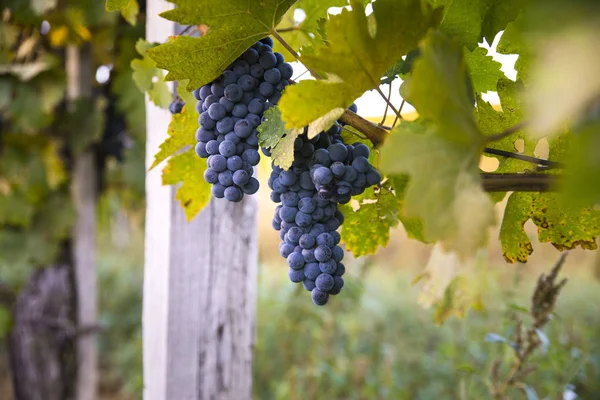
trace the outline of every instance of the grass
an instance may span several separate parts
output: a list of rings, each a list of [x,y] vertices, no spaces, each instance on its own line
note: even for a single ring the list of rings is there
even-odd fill
[[[431,311],[425,310],[416,302],[416,288],[410,286],[411,274],[380,267],[372,270],[362,283],[350,277],[348,287],[325,308],[315,308],[307,296],[276,277],[274,268],[264,268],[262,274],[258,318],[258,340],[255,361],[255,399],[480,399],[489,397],[490,372],[493,361],[498,358],[510,360],[511,353],[506,345],[484,342],[485,333],[494,332],[510,336],[512,308],[516,304],[528,305],[528,296],[534,284],[533,279],[524,279],[514,291],[496,285],[486,296],[484,313],[471,313],[464,319],[451,319],[441,326],[433,325]],[[596,342],[600,332],[600,299],[599,284],[575,275],[559,299],[558,318],[550,323],[548,352],[533,358],[539,370],[531,376],[529,384],[537,390],[540,397],[559,398],[567,383],[573,383],[581,399],[600,395],[600,344]],[[499,282],[507,282],[508,274],[493,270],[489,273]],[[523,395],[517,391],[515,398]]]
[[[287,269],[279,258],[265,251],[276,251],[276,244],[264,243],[259,278],[256,350],[254,360],[254,398],[262,400],[294,399],[489,399],[490,372],[492,364],[498,358],[509,362],[513,354],[506,345],[484,342],[485,334],[492,332],[510,337],[515,305],[527,306],[537,274],[550,269],[557,252],[538,254],[537,263],[526,267],[501,264],[493,258],[478,284],[486,288],[483,312],[470,312],[464,320],[452,318],[440,327],[432,323],[432,310],[423,309],[417,302],[419,288],[410,284],[419,270],[408,264],[418,265],[427,247],[411,248],[402,235],[394,234],[390,248],[380,254],[366,273],[358,268],[360,263],[349,260],[346,284],[343,291],[325,308],[314,307],[307,292],[287,280]],[[548,352],[533,357],[538,369],[527,382],[538,392],[539,398],[558,399],[569,382],[581,399],[600,398],[600,285],[586,269],[588,259],[574,255],[565,268],[570,280],[558,301],[557,318],[549,324],[547,332],[550,342]],[[100,337],[103,389],[113,399],[141,399],[142,384],[140,315],[141,311],[143,252],[142,231],[132,233],[128,241],[119,238],[120,248],[111,242],[109,236],[104,237],[100,252],[101,322],[108,328]],[[521,391],[511,393],[511,399],[526,398]]]

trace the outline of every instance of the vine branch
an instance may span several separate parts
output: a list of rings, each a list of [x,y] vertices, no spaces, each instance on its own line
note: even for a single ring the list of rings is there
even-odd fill
[[[399,111],[395,108],[389,98],[390,97],[386,97],[379,87],[377,87],[376,90],[385,101],[387,106],[389,106],[396,115],[397,118],[402,118]],[[390,87],[391,89],[391,84]]]
[[[562,163],[558,162],[529,156],[503,150],[495,149],[487,147],[482,152],[486,153],[506,157],[520,160],[532,163],[532,164],[541,165],[551,168],[563,168],[566,166]]]
[[[280,36],[280,35],[276,29],[273,29],[272,32],[273,35],[282,45],[287,50],[300,62],[300,57],[298,53],[290,46],[284,38]],[[305,65],[307,69],[316,79],[321,80],[322,78],[319,73],[318,73],[309,67]]]
[[[379,147],[384,141],[388,133],[385,129],[365,119],[348,109],[343,112],[345,113],[340,117],[340,121],[345,124],[349,125],[355,128],[364,134],[373,144],[375,148]]]
[[[504,174],[494,173],[481,173],[481,177],[483,189],[487,192],[505,192],[509,191],[532,192],[545,192],[554,191],[560,177],[556,175],[542,174],[530,173],[532,174],[516,173],[508,173]]]

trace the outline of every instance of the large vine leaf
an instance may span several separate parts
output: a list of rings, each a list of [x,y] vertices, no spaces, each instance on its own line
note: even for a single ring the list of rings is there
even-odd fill
[[[109,12],[120,11],[123,17],[126,21],[132,25],[135,25],[137,16],[139,12],[139,5],[137,0],[106,0],[105,9]]]
[[[477,46],[479,41],[482,36],[482,22],[489,6],[490,0],[451,0],[443,2],[447,4],[444,17],[440,26],[440,29],[449,36],[459,38],[462,44],[470,50],[474,50]]]
[[[504,257],[509,262],[526,262],[533,249],[523,227],[530,218],[538,228],[538,238],[541,243],[550,242],[559,250],[568,250],[579,246],[585,249],[597,249],[596,239],[600,234],[600,210],[594,207],[593,202],[580,201],[572,204],[565,203],[563,193],[537,193],[521,192],[514,193],[509,197],[501,227],[500,238]],[[549,138],[549,158],[563,162],[572,157],[573,134],[564,134]],[[553,170],[547,173],[558,173]]]
[[[258,40],[269,35],[295,0],[265,0],[257,1],[235,0],[171,0],[177,7],[160,15],[184,25],[206,24],[211,29],[200,38],[181,36],[172,41],[149,50],[150,57],[156,61],[158,67],[169,71],[165,80],[178,80],[189,79],[187,89],[191,91],[217,78],[228,65]]]
[[[203,174],[207,167],[206,159],[202,159],[195,154],[194,150],[188,150],[183,153],[175,155],[169,159],[167,165],[163,171],[163,185],[174,185],[183,182],[177,190],[175,198],[181,203],[188,221],[192,220],[209,202],[211,190],[210,185],[203,179]]]
[[[541,193],[519,192],[512,194],[509,198],[501,227],[500,236],[503,254],[507,262],[526,262],[533,249],[530,241],[524,230],[524,225],[530,218],[538,228],[538,237],[541,242],[550,242],[559,250],[568,250],[579,246],[585,249],[596,249],[597,245],[595,240],[600,234],[600,211],[593,208],[577,207],[566,207],[564,203],[560,201],[559,195],[554,193]]]
[[[272,107],[264,113],[264,120],[258,128],[259,135],[259,146],[271,149],[271,157],[274,164],[286,170],[290,168],[294,159],[294,144],[296,139],[302,132],[302,130],[294,129],[287,129],[281,118],[281,113],[278,107]]]
[[[494,61],[492,57],[487,55],[487,50],[483,48],[479,47],[472,51],[465,50],[465,59],[469,70],[474,91],[477,93],[484,93],[488,91],[495,91],[499,80],[506,77],[500,69],[503,65],[496,61]]]
[[[428,0],[428,2],[434,6],[444,6],[444,16],[440,28],[442,31],[450,36],[458,38],[462,44],[472,51],[477,48],[479,42],[484,38],[491,44],[497,33],[501,31],[512,21],[516,18],[524,2],[521,0]]]
[[[108,12],[120,11],[124,9],[128,6],[131,1],[136,1],[134,0],[106,0],[106,2],[105,7]]]
[[[131,61],[131,67],[133,71],[133,78],[139,89],[143,92],[147,92],[151,101],[160,108],[167,108],[172,99],[169,89],[164,81],[164,72],[157,68],[156,63],[148,56],[148,52],[154,45],[148,42],[143,39],[139,39],[135,46],[137,51],[143,58],[141,59],[135,59]]]
[[[402,175],[390,177],[394,192],[397,198],[399,209],[398,216],[409,238],[415,239],[425,243],[427,241],[424,235],[423,226],[423,221],[418,218],[412,218],[405,215],[405,200],[406,190],[409,180],[408,176]]]
[[[532,55],[531,54],[531,48],[525,41],[524,32],[526,25],[523,17],[521,15],[513,21],[508,23],[497,46],[498,53],[503,54],[519,54],[514,67],[517,72],[517,78],[526,84],[529,80],[529,72]]]
[[[298,84],[288,87],[282,97],[279,104],[286,125],[291,128],[300,128],[310,123],[335,108],[346,108],[358,97],[367,91],[378,87],[382,75],[399,59],[417,46],[418,42],[430,28],[438,23],[441,13],[417,0],[379,0],[373,4],[373,14],[368,18],[374,18],[377,32],[373,35],[363,6],[356,1],[352,1],[352,11],[344,10],[338,15],[330,17],[327,32],[330,46],[319,49],[313,54],[306,54],[301,57],[301,61],[310,68],[327,73],[331,77],[327,80],[315,81],[302,81]]]
[[[494,0],[491,3],[485,15],[483,22],[481,31],[483,38],[485,38],[490,45],[499,31],[502,31],[508,24],[516,19],[525,2],[522,0]]]
[[[386,247],[389,241],[390,229],[396,227],[399,221],[399,204],[395,195],[392,191],[392,187],[388,181],[381,188],[377,187],[368,188],[362,195],[353,198],[358,201],[358,206],[355,210],[350,204],[340,205],[340,210],[344,213],[345,219],[341,232],[342,240],[347,250],[352,252],[355,257],[376,253],[379,247]]]
[[[407,86],[407,100],[415,106],[425,122],[403,123],[393,131],[388,144],[383,148],[381,156],[381,168],[388,174],[407,174],[411,176],[406,191],[406,213],[408,217],[422,218],[425,239],[429,241],[441,241],[447,251],[454,251],[464,258],[468,258],[486,243],[488,227],[494,223],[494,214],[491,199],[481,188],[478,165],[480,152],[485,138],[477,129],[470,98],[471,90],[461,47],[451,42],[442,34],[435,32],[427,37],[422,46],[422,55],[415,63],[412,76]]]
[[[488,103],[480,99],[477,102],[477,120],[480,131],[485,135],[491,135],[501,132],[518,124],[524,120],[520,98],[523,86],[520,82],[516,82],[506,79],[500,79],[497,85],[497,91],[501,102],[502,110],[497,111]],[[515,152],[525,155],[535,157],[535,150],[538,140],[532,138],[527,134],[524,128],[502,139],[488,143],[487,146],[494,149]],[[512,158],[493,155],[488,155],[499,159],[499,167],[495,172],[500,173],[523,172],[534,168],[534,164]]]
[[[476,310],[482,310],[482,294],[486,289],[482,284],[482,268],[477,268],[485,259],[485,255],[481,251],[466,260],[461,260],[454,252],[445,252],[440,245],[435,245],[431,253],[430,258],[424,270],[414,281],[423,284],[417,301],[426,308],[432,307],[434,311],[434,323],[440,324],[453,315],[461,319],[470,307]]]
[[[287,12],[277,27],[281,35],[292,48],[301,51],[302,46],[313,46],[318,45],[323,38],[321,30],[322,24],[327,16],[327,12],[330,7],[340,7],[348,4],[348,0],[299,0]],[[282,53],[287,61],[295,61],[295,57],[280,43],[277,40],[274,45],[274,50]],[[294,12],[301,9],[305,14],[305,19],[297,24],[294,18]]]
[[[197,116],[193,103],[188,101],[181,113],[173,115],[168,131],[168,138],[162,143],[151,167],[151,169],[167,159],[167,164],[163,171],[163,185],[175,185],[182,181],[182,185],[177,188],[176,198],[181,204],[188,220],[193,219],[209,201],[211,190],[210,185],[204,180],[203,175],[207,167],[206,160],[198,157],[195,152],[195,133],[198,127]]]

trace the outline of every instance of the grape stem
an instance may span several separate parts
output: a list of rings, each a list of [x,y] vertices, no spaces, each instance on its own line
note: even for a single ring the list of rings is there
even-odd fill
[[[282,45],[287,50],[300,62],[301,62],[299,54],[286,42],[284,38],[282,38],[276,29],[273,29],[271,33]],[[323,78],[317,72],[313,70],[309,67],[305,65],[305,67],[316,79],[320,80]]]
[[[556,169],[566,167],[563,163],[558,162],[529,156],[507,151],[487,147],[482,151],[485,153],[516,159],[528,162],[533,164],[540,165],[550,168]]]

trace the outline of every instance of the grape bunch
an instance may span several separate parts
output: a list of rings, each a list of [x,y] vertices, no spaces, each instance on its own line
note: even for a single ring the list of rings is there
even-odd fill
[[[339,245],[341,235],[336,231],[344,221],[344,215],[338,210],[338,203],[348,202],[353,194],[361,193],[367,187],[377,183],[381,180],[381,175],[369,163],[367,168],[363,168],[360,160],[355,166],[355,160],[370,156],[368,146],[360,144],[346,145],[342,142],[340,126],[335,125],[326,132],[322,132],[314,138],[309,140],[306,133],[298,137],[294,144],[294,160],[290,169],[284,170],[274,165],[268,183],[272,191],[271,200],[278,203],[272,223],[273,228],[280,232],[281,243],[279,249],[280,255],[286,259],[289,267],[288,274],[291,281],[297,283],[302,282],[305,289],[311,292],[313,302],[317,305],[324,305],[329,301],[329,296],[339,294],[344,284],[343,277],[346,268],[342,262],[344,251]],[[337,173],[337,167],[332,166],[337,162],[342,163],[344,174]],[[326,175],[331,175],[331,179],[322,179]],[[332,168],[336,170],[336,175],[332,173]],[[269,149],[263,149],[267,155]],[[344,178],[347,170],[349,175]]]
[[[196,110],[199,114],[199,128],[196,133],[197,144],[195,149],[198,156],[208,159],[208,166],[204,175],[205,180],[212,185],[212,194],[217,198],[225,198],[229,201],[240,202],[245,194],[253,194],[259,189],[259,182],[253,176],[253,169],[259,162],[257,127],[261,122],[264,111],[278,102],[293,73],[291,65],[284,62],[282,54],[272,52],[273,41],[269,37],[259,41],[246,51],[235,61],[214,81],[194,91],[194,95],[197,100]]]

